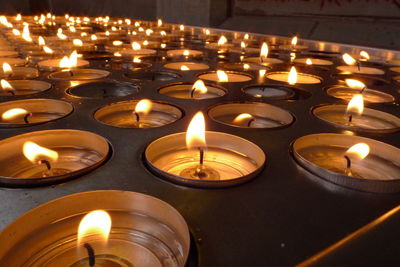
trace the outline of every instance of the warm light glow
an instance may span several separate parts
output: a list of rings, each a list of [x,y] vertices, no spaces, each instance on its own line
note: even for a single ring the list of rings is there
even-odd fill
[[[253,117],[251,114],[247,113],[242,113],[235,117],[235,120],[234,118],[233,123],[238,124],[243,123],[241,122],[247,121],[254,118]]]
[[[139,43],[135,42],[133,42],[132,45],[132,49],[136,51],[141,49],[141,45]]]
[[[218,45],[220,46],[226,44],[228,40],[227,39],[223,34],[219,39],[218,41]]]
[[[298,41],[298,37],[296,36],[294,36],[291,41],[291,45],[294,46],[296,46]]]
[[[117,57],[121,57],[123,55],[119,52],[115,52],[113,55]]]
[[[342,57],[345,63],[349,65],[354,65],[356,62],[356,60],[351,56],[347,53],[344,53]]]
[[[147,114],[151,111],[152,103],[150,100],[146,99],[142,99],[136,104],[135,108],[135,112],[138,113],[146,115]]]
[[[202,112],[197,112],[191,121],[188,127],[186,135],[186,145],[188,149],[197,148],[202,148],[206,146],[205,131],[205,121],[204,116]]]
[[[70,68],[71,65],[68,57],[66,56],[65,56],[60,60],[59,67],[62,68]]]
[[[266,58],[268,57],[269,49],[267,43],[264,42],[262,45],[260,53],[260,57],[262,58]]]
[[[135,27],[139,27],[140,25],[140,24],[137,20],[134,25]]]
[[[79,225],[78,230],[78,246],[81,244],[83,239],[87,236],[97,235],[101,236],[103,241],[106,242],[108,239],[111,229],[112,222],[110,215],[106,211],[102,210],[94,210],[84,216]]]
[[[243,49],[247,47],[245,46],[247,46],[245,42],[242,41],[241,44],[241,48]]]
[[[45,41],[43,37],[41,36],[39,36],[38,39],[38,43],[40,46],[44,46],[45,45]]]
[[[97,36],[94,34],[91,35],[91,40],[93,41],[97,40]]]
[[[17,36],[21,35],[20,31],[16,29],[13,29],[12,32],[15,36]]]
[[[165,47],[166,49],[166,45],[167,44],[164,43],[160,44],[160,47],[164,49]]]
[[[210,30],[208,29],[206,29],[205,32],[206,35],[210,35]]]
[[[259,70],[259,77],[264,77],[266,73],[266,69],[263,69]]]
[[[13,90],[13,88],[9,82],[3,79],[0,81],[1,86],[3,90]]]
[[[70,26],[69,29],[70,32],[76,32],[76,30],[74,26]]]
[[[296,84],[297,80],[297,72],[295,67],[293,66],[292,66],[288,76],[288,82],[291,86],[292,85]]]
[[[23,29],[22,36],[22,38],[28,42],[32,42],[33,41],[31,37],[30,36],[29,26],[26,23]]]
[[[228,75],[224,72],[226,71],[218,70],[217,69],[217,73],[218,81],[221,82],[228,82]]]
[[[12,69],[11,65],[6,62],[4,62],[2,66],[4,74],[8,75],[12,74]]]
[[[363,143],[359,143],[354,145],[347,150],[345,154],[347,156],[351,159],[352,162],[355,162],[363,160],[368,155],[370,151],[370,147],[367,144]]]
[[[105,33],[106,36],[109,36],[110,34],[109,30],[108,32],[107,30]]]
[[[356,113],[360,116],[363,112],[364,106],[363,96],[360,94],[355,94],[348,104],[347,109],[347,113]]]
[[[312,65],[313,63],[311,59],[309,58],[306,59],[306,64],[308,65]]]
[[[185,28],[184,25],[180,25],[180,31],[184,31]]]
[[[141,43],[145,46],[146,46],[150,43],[146,40]]]
[[[112,44],[115,46],[120,46],[124,43],[123,42],[119,40],[115,40],[115,42],[114,40]]]
[[[138,57],[134,57],[133,60],[134,63],[141,63],[141,59]]]
[[[369,52],[367,52],[363,50],[363,51],[360,52],[360,55],[363,59],[368,60],[370,59],[370,57],[368,53]]]
[[[198,92],[201,94],[203,94],[207,93],[207,88],[203,81],[202,80],[198,80],[193,84],[192,89],[193,91]]]
[[[244,36],[244,39],[248,40],[249,38],[249,34],[247,32]]]
[[[17,14],[17,15],[15,19],[16,21],[20,21],[22,18],[21,14]]]
[[[245,70],[249,70],[250,69],[250,65],[246,63],[243,65],[243,69]]]
[[[3,113],[2,115],[2,119],[5,120],[12,120],[18,117],[25,115],[29,113],[27,110],[20,108],[15,108],[8,110]]]
[[[153,32],[154,31],[150,29],[146,29],[145,33],[146,33],[147,36],[150,36]]]
[[[190,69],[188,66],[184,65],[183,64],[180,68],[181,71],[189,71]]]
[[[24,143],[23,148],[23,153],[26,158],[30,161],[35,164],[38,164],[38,161],[45,159],[53,162],[57,161],[58,157],[58,153],[56,151],[40,146],[33,142],[28,141]]]
[[[189,56],[190,53],[189,50],[184,50],[183,55],[185,56]]]
[[[82,40],[78,39],[74,39],[73,41],[73,45],[75,46],[79,46],[79,47],[83,46],[83,44]]]
[[[351,88],[359,89],[363,89],[367,86],[365,84],[358,80],[352,79],[345,79],[345,83]]]
[[[165,31],[161,31],[160,34],[162,36],[166,36],[167,34]]]
[[[161,27],[163,23],[161,19],[158,19],[157,22],[158,27]]]

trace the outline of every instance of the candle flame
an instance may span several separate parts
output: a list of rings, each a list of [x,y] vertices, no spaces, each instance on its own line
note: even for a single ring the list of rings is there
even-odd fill
[[[12,120],[16,118],[17,117],[28,114],[29,112],[27,110],[20,108],[15,108],[5,111],[2,115],[2,119],[6,121],[7,120]]]
[[[356,61],[352,56],[347,53],[344,53],[342,57],[344,61],[347,65],[353,65],[357,62]]]
[[[115,52],[113,55],[117,57],[121,57],[123,55],[119,52]]]
[[[208,29],[206,29],[205,32],[206,35],[210,35],[210,30]]]
[[[353,161],[351,162],[355,162],[363,160],[368,155],[370,151],[370,147],[367,144],[363,143],[357,143],[348,149],[345,154],[347,156]]]
[[[358,80],[352,79],[345,79],[345,83],[351,88],[359,89],[363,89],[367,86],[365,84]]]
[[[141,59],[138,57],[134,57],[133,60],[134,63],[141,63]]]
[[[370,59],[370,55],[367,53],[369,52],[367,52],[363,50],[363,51],[360,52],[360,55],[363,59],[368,60]]]
[[[17,36],[21,35],[20,31],[16,29],[14,29],[13,28],[12,33]]]
[[[145,46],[147,46],[149,44],[148,40],[145,40],[145,42],[144,40],[142,44]]]
[[[349,102],[347,108],[347,113],[351,113],[353,112],[359,114],[357,115],[361,115],[363,113],[364,105],[363,96],[360,94],[355,94],[351,100]]]
[[[247,113],[242,113],[235,117],[235,119],[233,121],[234,124],[240,124],[244,122],[245,121],[247,121],[254,118],[251,114]]]
[[[218,81],[221,82],[227,82],[229,81],[228,76],[225,72],[226,71],[218,70],[217,69],[217,73]]]
[[[291,41],[291,45],[294,46],[296,46],[298,41],[298,37],[296,36],[294,36]]]
[[[44,46],[45,45],[45,41],[43,37],[41,36],[39,36],[38,39],[38,43],[40,46]]]
[[[91,35],[91,40],[93,41],[97,40],[97,36],[94,34]]]
[[[16,21],[20,21],[22,18],[21,14],[17,14],[15,19]]]
[[[161,49],[162,48],[166,48],[166,44],[165,43],[161,43],[163,44],[160,44]]]
[[[109,30],[108,32],[107,30],[105,33],[106,36],[109,36],[110,34]]]
[[[288,76],[288,83],[291,85],[295,85],[297,81],[297,72],[295,67],[293,66],[292,66]]]
[[[23,144],[23,153],[26,158],[33,163],[36,164],[41,160],[44,159],[49,160],[53,162],[57,161],[59,155],[56,151],[40,146],[34,142],[28,141]]]
[[[151,111],[152,103],[150,100],[146,99],[142,99],[136,104],[135,109],[135,113],[140,113],[145,115],[149,113]]]
[[[115,46],[120,46],[124,43],[123,42],[119,40],[115,40],[115,42],[114,40],[112,44]]]
[[[180,25],[180,31],[184,31],[185,28],[184,25]]]
[[[133,42],[132,45],[132,49],[136,51],[141,49],[141,45],[139,43],[135,42]]]
[[[218,45],[221,46],[227,43],[228,40],[227,39],[223,34],[219,39],[218,41]]]
[[[4,62],[2,68],[3,66],[3,70],[4,74],[9,75],[10,73],[11,75],[13,71],[11,65],[6,62]]]
[[[190,69],[188,66],[184,65],[183,64],[180,68],[181,71],[189,71]]]
[[[189,50],[184,50],[183,53],[184,56],[189,56],[190,53]]]
[[[259,70],[259,77],[264,77],[266,73],[266,69],[263,69]]]
[[[309,58],[306,59],[306,64],[308,65],[312,65],[313,63],[311,59]]]
[[[0,81],[1,86],[3,90],[14,90],[14,89],[11,84],[7,81],[3,79]]]
[[[146,33],[147,36],[150,36],[153,32],[154,31],[150,29],[146,29],[145,33]]]
[[[192,119],[188,127],[186,135],[186,145],[188,149],[197,148],[201,148],[206,146],[205,129],[205,121],[204,116],[202,112],[197,112],[193,118]]]
[[[203,81],[202,80],[198,80],[193,84],[192,89],[193,90],[196,92],[197,90],[200,94],[204,94],[207,93],[207,88]]]
[[[79,47],[83,46],[83,44],[82,40],[78,39],[74,39],[73,41],[73,45],[75,46],[79,46]]]
[[[162,36],[166,36],[167,34],[165,31],[161,31],[160,34]]]
[[[102,210],[94,210],[84,216],[79,225],[78,230],[78,247],[82,242],[82,241],[86,236],[93,235],[98,235],[102,237],[102,241],[105,242],[107,241],[111,230],[112,221],[110,215],[106,211]]]
[[[260,53],[260,56],[263,60],[263,58],[267,58],[268,56],[269,51],[268,44],[264,42],[262,45]]]
[[[163,23],[162,20],[163,19],[158,19],[157,24],[158,27],[161,27]]]
[[[244,36],[244,39],[247,39],[245,40],[249,39],[249,34],[247,32]]]
[[[70,32],[76,32],[76,30],[74,26],[70,26],[69,29]]]
[[[24,29],[23,27],[22,37],[25,41],[30,42],[32,42],[33,41],[30,35],[29,26],[28,24],[25,24]]]
[[[242,49],[246,48],[247,44],[243,41],[241,41],[241,47]]]
[[[243,69],[245,70],[249,70],[250,69],[250,65],[246,63],[243,65]]]

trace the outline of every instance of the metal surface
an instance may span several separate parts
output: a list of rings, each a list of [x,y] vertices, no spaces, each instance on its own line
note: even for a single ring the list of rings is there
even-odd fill
[[[58,185],[25,189],[0,189],[0,227],[2,228],[30,209],[55,198],[78,192],[103,189],[126,190],[149,194],[167,202],[177,209],[187,221],[196,247],[192,247],[189,264],[203,266],[291,266],[303,261],[368,223],[399,204],[400,194],[373,194],[347,189],[322,180],[298,166],[290,153],[290,145],[296,138],[313,133],[342,133],[341,129],[323,122],[311,114],[312,106],[328,103],[344,103],[339,100],[328,96],[322,88],[339,83],[331,74],[336,73],[334,67],[342,60],[334,58],[335,65],[327,71],[323,68],[298,66],[298,71],[314,74],[324,78],[324,83],[317,85],[295,85],[313,96],[287,100],[266,100],[255,98],[242,92],[241,88],[258,82],[254,80],[244,83],[230,83],[221,85],[228,89],[228,93],[219,98],[196,101],[173,98],[158,93],[156,88],[174,82],[195,82],[198,71],[179,72],[182,76],[170,81],[154,81],[138,80],[133,83],[142,83],[139,92],[130,96],[99,98],[95,99],[74,97],[65,92],[71,83],[48,80],[45,72],[39,78],[55,85],[53,89],[30,97],[60,99],[70,102],[74,107],[74,112],[65,118],[49,123],[18,129],[0,129],[0,139],[32,131],[51,129],[75,129],[91,131],[109,140],[113,150],[111,158],[99,168],[77,179]],[[158,138],[169,134],[185,131],[191,118],[199,110],[205,111],[217,103],[232,101],[264,101],[285,109],[295,115],[295,122],[288,127],[279,129],[255,129],[239,128],[221,124],[206,117],[207,130],[225,132],[245,138],[262,148],[268,157],[267,165],[257,177],[249,182],[234,187],[219,189],[203,189],[180,186],[157,177],[147,169],[143,161],[143,153],[147,145]],[[101,124],[93,118],[94,112],[105,104],[132,99],[147,98],[172,103],[182,108],[185,114],[182,119],[164,127],[149,129],[122,129]],[[399,116],[399,84],[380,82],[375,88],[394,95],[397,102],[389,104],[367,104],[367,106]],[[354,134],[371,138],[399,147],[399,133],[378,134],[355,132]],[[108,80],[129,81],[122,70],[108,70],[112,72]],[[346,265],[354,266],[363,255],[353,254],[345,260]],[[289,65],[274,65],[271,71],[289,71]],[[201,61],[210,65],[210,70],[216,70],[216,58]],[[92,60],[90,68],[103,68],[105,62]],[[163,70],[162,63],[158,62],[152,66],[152,70]],[[398,243],[386,244],[398,251]],[[384,78],[390,81],[392,73],[388,71]],[[360,48],[350,47],[344,50],[356,51]],[[341,258],[335,258],[332,263],[338,263]],[[191,48],[199,48],[197,44],[191,44]],[[0,101],[11,100],[3,96]],[[258,72],[248,72],[257,77]],[[383,50],[377,50],[377,54],[383,54]],[[19,96],[12,99],[29,98]],[[265,84],[272,83],[266,79]],[[373,253],[369,250],[364,253]]]

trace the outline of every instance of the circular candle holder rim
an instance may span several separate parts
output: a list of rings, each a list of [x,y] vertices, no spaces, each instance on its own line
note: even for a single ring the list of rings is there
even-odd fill
[[[82,175],[83,175],[100,167],[106,163],[113,155],[113,147],[109,140],[102,136],[96,133],[84,130],[70,129],[51,129],[49,130],[43,130],[35,131],[19,134],[9,137],[0,140],[0,144],[5,141],[8,140],[26,135],[37,134],[43,132],[63,132],[67,131],[72,132],[88,133],[98,137],[108,145],[108,148],[104,157],[94,164],[75,171],[69,172],[65,174],[46,177],[36,177],[26,178],[10,177],[0,176],[0,187],[7,188],[29,188],[45,186],[51,185],[55,185],[75,179]]]
[[[2,104],[14,102],[25,102],[29,101],[30,102],[49,101],[62,103],[68,105],[71,109],[69,112],[60,117],[53,119],[40,122],[26,123],[22,124],[4,123],[0,123],[0,128],[8,128],[27,127],[47,123],[62,119],[68,116],[73,113],[75,109],[73,105],[69,102],[62,100],[58,99],[44,98],[34,98],[30,99],[25,99],[11,100],[3,102],[0,103],[0,108]]]
[[[327,95],[336,99],[340,99],[345,101],[344,99],[328,94],[328,90],[333,89],[340,88],[344,88],[357,91],[357,89],[346,86],[346,85],[337,84],[335,85],[329,85],[322,88],[322,90],[326,92]],[[391,103],[395,101],[396,99],[392,94],[375,89],[370,88],[366,88],[365,92],[366,91],[368,91],[368,90],[380,93],[391,97],[392,99],[391,101],[379,102],[370,102],[368,103],[375,104],[380,104]],[[369,102],[367,101],[364,99],[365,102]]]
[[[176,72],[167,70],[159,70],[143,69],[145,70],[140,70],[136,72],[137,71],[133,71],[131,72],[135,74],[140,73],[151,73],[166,74],[170,76],[170,77],[174,76],[174,79],[182,78],[183,76],[180,74]],[[132,78],[128,76],[129,74],[130,73],[126,73],[122,74],[128,79],[135,81],[145,82],[149,82],[149,80],[147,80],[139,78]]]
[[[341,104],[331,103],[325,104],[318,104],[311,107],[310,112],[313,116],[324,122],[334,126],[337,127],[344,129],[353,131],[357,131],[371,133],[393,133],[399,131],[400,131],[400,126],[394,128],[386,129],[374,129],[364,128],[356,126],[350,126],[338,123],[333,122],[320,117],[315,114],[314,111],[319,108],[329,106],[339,106],[344,107],[344,111],[345,109],[346,111],[347,105]],[[400,118],[390,113],[382,111],[375,109],[365,107],[364,112],[367,110],[371,110],[375,111],[379,113],[384,113],[397,118],[400,120]]]
[[[20,79],[16,80],[6,80],[14,87],[16,86],[12,84],[15,82],[19,82],[28,83],[26,82],[33,83],[31,82],[39,84],[45,85],[49,88],[43,90],[39,90],[36,92],[24,95],[4,95],[0,96],[1,97],[13,98],[17,97],[21,97],[43,93],[53,88],[54,86],[53,84],[46,81],[38,80],[32,79],[34,80],[26,79]],[[23,89],[13,88],[17,91],[22,91],[22,92],[26,90],[35,90],[33,89]]]
[[[194,83],[192,82],[173,82],[175,83],[164,84],[156,88],[157,92],[161,95],[160,90],[173,86],[186,85],[194,85]],[[222,86],[218,84],[216,84],[204,83],[206,87],[211,87],[219,89],[223,91],[224,91],[224,95],[216,97],[215,98],[221,97],[227,94],[228,92],[228,90]],[[193,98],[189,99],[185,99],[188,100],[203,100],[205,99],[200,99]],[[175,97],[174,97],[166,96],[175,99],[177,98]],[[163,93],[162,95],[164,95]]]
[[[123,100],[115,102],[109,103],[98,108],[94,111],[92,115],[95,120],[107,126],[114,127],[121,129],[126,129],[131,130],[133,129],[148,130],[156,128],[161,128],[159,127],[170,125],[174,123],[175,123],[181,119],[186,115],[184,109],[174,103],[175,104],[172,104],[166,101],[149,99],[152,103],[154,103],[171,106],[177,109],[181,113],[179,119],[178,117],[175,121],[168,123],[168,124],[157,127],[142,128],[138,128],[134,127],[134,128],[120,126],[108,124],[96,118],[95,116],[97,112],[107,107],[118,104],[126,102],[138,102],[143,99],[130,99],[126,100]]]
[[[83,68],[85,67],[73,69],[70,71],[72,72],[75,70],[77,70],[89,71],[89,75],[90,73],[94,73],[97,72],[106,75],[99,78],[77,78],[73,76],[67,77],[66,78],[60,77],[53,77],[53,75],[64,72],[62,71],[58,71],[52,72],[48,74],[48,79],[59,81],[88,81],[100,79],[105,78],[111,74],[109,71],[101,69],[89,68]]]
[[[295,123],[296,119],[296,118],[293,113],[285,109],[275,105],[269,103],[250,101],[230,101],[228,102],[223,102],[217,103],[207,108],[207,116],[211,118],[214,121],[221,124],[230,126],[236,128],[248,129],[255,130],[272,130],[285,128],[290,126]],[[249,127],[247,128],[232,124],[219,121],[209,115],[209,113],[212,109],[227,104],[251,104],[271,106],[273,107],[281,110],[288,113],[291,117],[292,119],[290,123],[288,124],[283,125],[274,127]]]
[[[268,84],[262,83],[264,84],[253,84],[247,85],[241,88],[242,92],[248,95],[255,96],[248,93],[246,93],[246,90],[253,87],[266,87],[266,89],[272,87],[272,88],[276,87],[281,88],[285,88],[282,90],[291,93],[289,96],[290,97],[283,97],[285,98],[279,97],[267,97],[263,96],[259,97],[262,98],[274,100],[286,100],[291,99],[291,98],[296,96],[296,91],[306,91],[308,94],[309,92],[296,86],[292,85],[272,84]]]
[[[261,64],[253,62],[247,62],[243,61],[239,62],[227,62],[221,61],[223,62],[218,62],[218,66],[220,66],[228,70],[224,72],[226,72],[231,70],[234,71],[241,71],[239,70],[238,70],[226,67],[226,65],[243,65],[245,64],[262,66],[266,71],[270,70],[273,68],[270,66],[265,66]],[[251,66],[249,70],[241,70],[244,71],[259,71],[259,69],[251,69]],[[277,64],[279,64],[278,62]],[[261,68],[260,70],[262,70]]]
[[[376,77],[372,75],[364,75],[360,73],[348,73],[348,74],[337,72],[335,73],[331,73],[330,76],[335,79],[343,80],[350,77],[361,81],[365,83],[367,83],[366,80],[370,80],[383,82],[385,84],[391,84],[391,82],[381,77]],[[367,86],[368,88],[368,85]]]
[[[141,88],[139,84],[128,81],[123,80],[119,81],[120,80],[106,79],[108,78],[104,79],[93,80],[72,86],[67,88],[65,91],[69,96],[80,99],[101,99],[100,97],[84,96],[74,95],[76,94],[71,93],[71,90],[80,86],[83,86],[87,84],[94,83],[111,83],[116,84],[121,83],[125,83],[136,88],[136,92],[133,92],[127,95],[121,96],[113,95],[107,96],[110,98],[125,97],[133,95],[137,93],[138,93]]]
[[[324,173],[328,173],[330,177],[338,177],[342,179],[346,179],[351,180],[362,183],[387,184],[400,183],[400,177],[395,179],[389,180],[376,180],[344,175],[324,168],[305,158],[299,153],[295,149],[296,142],[298,142],[306,138],[311,138],[322,135],[329,136],[340,136],[353,137],[361,141],[365,140],[365,143],[372,142],[376,144],[397,148],[391,145],[377,140],[365,137],[334,133],[314,133],[299,137],[292,141],[290,145],[290,152],[297,163],[304,169],[310,172],[320,178],[334,183],[335,184],[349,188],[362,191],[376,193],[387,193],[385,192],[369,191],[341,184],[336,181],[332,181],[332,179],[325,177],[311,168],[305,166],[305,164],[300,161],[305,161],[313,167]]]
[[[369,73],[357,72],[343,71],[338,68],[341,67],[358,67],[355,65],[339,65],[335,66],[335,69],[338,74],[347,75],[355,75],[372,76],[370,77],[375,78],[374,76],[378,75],[381,77],[385,76],[386,72],[387,71],[383,68],[379,68],[379,67],[375,65],[371,66],[365,66],[365,63],[369,62],[362,61],[363,64],[364,62],[364,67],[362,64],[361,67],[362,68],[378,69],[384,73]],[[381,67],[382,67],[382,65],[378,65]]]
[[[321,84],[324,80],[323,78],[314,74],[306,73],[302,72],[298,72],[299,77],[301,75],[302,75],[315,78],[316,79],[318,79]],[[278,71],[268,72],[265,74],[265,78],[267,78],[271,80],[273,80],[267,77],[274,74],[287,74],[290,72],[288,71],[280,70],[282,71]],[[304,86],[305,85],[316,85],[320,83],[308,84],[307,84],[296,82],[296,84],[300,84]],[[274,80],[275,81],[277,82],[288,83],[285,81],[278,81]]]
[[[227,71],[223,71],[227,74],[233,74],[246,76],[251,79],[248,81],[242,81],[238,83],[245,82],[249,82],[249,81],[254,79],[254,76],[250,74],[243,72],[238,71],[226,70]],[[207,81],[212,81],[204,78],[200,78],[200,76],[207,74],[217,73],[217,70],[210,70],[212,71],[207,71],[201,72],[197,74],[196,75],[197,78],[206,80]],[[228,82],[222,82],[225,83],[230,83],[229,79]],[[218,82],[220,81],[213,81],[219,83]]]
[[[263,157],[261,160],[262,164],[259,166],[252,172],[246,175],[240,177],[223,180],[200,180],[192,179],[172,174],[166,171],[160,169],[156,166],[147,158],[148,148],[156,142],[160,142],[164,139],[170,138],[174,136],[186,135],[186,132],[182,132],[174,133],[160,137],[154,140],[147,144],[143,154],[142,153],[143,161],[144,165],[147,166],[148,170],[155,175],[160,178],[181,185],[202,188],[220,188],[233,186],[242,184],[251,180],[255,178],[264,168],[266,164],[267,158],[266,154],[263,149],[253,142],[239,136],[223,132],[211,131],[206,131],[206,139],[208,134],[218,134],[228,135],[235,138],[252,145],[254,149],[256,149],[261,153]]]
[[[203,61],[199,62],[191,61],[172,61],[165,63],[162,67],[168,70],[174,69],[172,70],[177,70],[179,69],[175,69],[166,67],[165,66],[169,64],[180,63],[181,63],[198,64],[203,65],[208,67],[205,69],[190,69],[186,71],[203,71],[210,68],[209,64]]]

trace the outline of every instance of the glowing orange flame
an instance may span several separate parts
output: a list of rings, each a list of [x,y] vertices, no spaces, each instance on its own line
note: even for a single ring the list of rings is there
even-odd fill
[[[292,66],[288,76],[288,83],[291,85],[295,85],[297,81],[297,72],[295,67],[293,65],[293,68]]]
[[[228,40],[227,39],[223,34],[219,39],[218,41],[218,45],[221,46],[227,43]]]
[[[166,48],[166,44],[165,43],[161,43],[163,44],[160,44],[161,49],[162,48]]]
[[[163,23],[161,19],[158,19],[157,22],[157,26],[160,27],[161,27]]]
[[[184,31],[185,28],[184,25],[180,25],[180,31]]]
[[[244,39],[248,40],[249,38],[249,34],[247,32],[244,36]]]
[[[141,49],[141,45],[139,43],[135,42],[133,42],[131,46],[132,46],[132,49],[136,51]]]
[[[4,62],[3,65],[2,64],[4,74],[8,75],[12,74],[13,71],[11,65],[6,62]]]
[[[184,56],[189,56],[190,54],[189,50],[184,50],[183,53]]]
[[[76,46],[80,47],[84,45],[83,44],[82,40],[78,39],[74,39],[73,41],[73,45]]]
[[[105,243],[107,241],[111,230],[112,223],[110,215],[106,211],[102,210],[94,210],[84,216],[79,225],[78,230],[78,246],[82,244],[83,239],[87,236],[99,235]]]
[[[265,69],[261,69],[260,71],[259,69],[259,77],[264,77],[266,73],[266,70]]]
[[[150,43],[146,40],[145,41],[144,40],[142,44],[145,46],[146,46]]]
[[[360,57],[361,57],[366,60],[369,60],[370,59],[370,55],[367,53],[369,52],[367,52],[363,50],[363,51],[360,52]]]
[[[291,45],[294,46],[296,46],[298,42],[298,37],[296,36],[294,36],[291,41]]]
[[[260,56],[263,60],[263,58],[267,58],[268,57],[269,49],[267,43],[264,42],[262,45],[260,53]]]
[[[184,65],[183,64],[180,68],[181,71],[189,71],[190,69],[188,66]]]
[[[115,46],[120,46],[124,43],[123,42],[119,40],[115,40],[115,42],[114,40],[112,44]]]
[[[306,59],[306,64],[308,65],[312,65],[313,63],[311,59],[309,58]]]
[[[345,154],[347,156],[351,159],[352,162],[357,162],[363,160],[368,155],[370,151],[370,147],[367,144],[363,143],[359,143],[354,145],[347,150]]]
[[[247,113],[242,113],[235,117],[235,120],[234,118],[233,123],[238,124],[240,124],[244,122],[245,121],[246,121],[250,120],[254,118],[251,114]]]
[[[17,14],[15,19],[16,21],[20,21],[22,18],[21,14]]]
[[[201,148],[206,146],[205,129],[205,121],[204,116],[202,112],[197,112],[191,121],[188,127],[186,135],[186,145],[188,149],[197,148]]]
[[[39,36],[38,39],[38,43],[40,46],[44,46],[46,44],[44,38],[41,36]]]
[[[25,115],[29,113],[27,110],[20,108],[15,108],[8,110],[3,113],[2,115],[2,119],[5,120],[12,120],[18,117]]]
[[[22,37],[25,41],[30,42],[32,42],[33,41],[30,35],[29,27],[26,23],[23,29],[22,36]]]
[[[121,57],[123,55],[119,52],[115,52],[113,55],[117,57]]]
[[[245,42],[241,41],[241,48],[243,49],[247,47],[247,44]]]
[[[146,33],[147,36],[150,36],[153,32],[154,31],[150,29],[146,29],[145,33]]]
[[[356,61],[352,56],[347,53],[344,53],[342,57],[345,63],[349,65],[353,65],[357,62]]]
[[[94,34],[91,35],[91,40],[94,41],[98,40],[97,39],[97,36]]]
[[[246,63],[243,65],[243,69],[245,70],[249,70],[250,69],[250,65]]]
[[[347,106],[347,113],[355,113],[359,115],[360,115],[363,113],[364,105],[363,96],[360,94],[355,94],[351,100],[349,102]]]
[[[218,81],[221,82],[228,82],[229,80],[228,75],[224,72],[226,71],[218,70],[217,70],[216,74],[217,72]]]
[[[40,146],[33,142],[28,141],[24,143],[23,148],[23,153],[26,158],[30,161],[35,164],[38,164],[38,161],[45,159],[53,162],[57,161],[58,157],[58,153],[56,151]]]
[[[134,57],[133,60],[134,63],[141,63],[141,59],[138,57]]]
[[[13,29],[12,32],[15,36],[17,36],[21,35],[20,31],[16,29]]]
[[[136,104],[135,108],[135,112],[138,113],[146,115],[147,114],[151,111],[152,103],[150,100],[146,99],[142,99]]]
[[[166,36],[167,34],[165,31],[161,31],[160,34],[162,36]]]
[[[203,81],[202,80],[198,80],[193,84],[192,89],[196,92],[200,92],[198,93],[203,94],[207,93],[207,88]]]
[[[7,81],[3,79],[0,81],[0,84],[3,90],[14,90],[11,84]]]
[[[205,32],[206,35],[210,35],[210,30],[208,29],[206,29]]]
[[[345,83],[351,88],[359,89],[363,89],[367,86],[365,84],[358,80],[352,79],[345,79]]]

